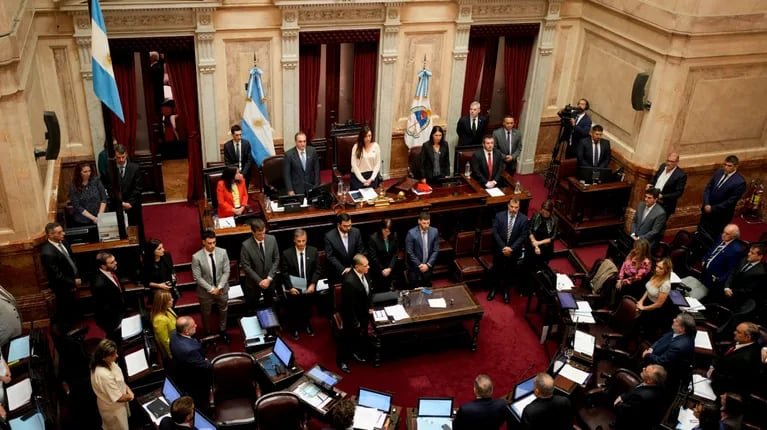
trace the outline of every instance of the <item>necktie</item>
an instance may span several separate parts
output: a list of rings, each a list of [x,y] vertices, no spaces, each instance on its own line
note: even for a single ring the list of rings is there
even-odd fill
[[[642,218],[641,223],[643,223],[645,219],[646,219],[648,215],[651,210],[651,207],[647,207],[644,212]]]
[[[487,155],[488,175],[488,176],[492,177],[493,173],[492,154],[493,153],[488,152]]]
[[[369,288],[368,283],[365,276],[363,275],[361,276],[360,277],[361,281],[365,289],[367,295],[368,293],[369,295]]]
[[[719,244],[709,258],[706,263],[706,268],[708,268],[713,260],[718,256],[718,254],[722,252],[726,245],[724,242],[720,242]]]
[[[261,252],[262,256],[265,260],[265,253],[264,242],[259,242],[259,248]]]
[[[115,284],[118,288],[122,289],[119,280],[114,272],[109,272],[111,278]]]
[[[507,130],[507,134],[506,132],[507,138],[507,142],[506,142],[509,148],[509,154],[511,154],[512,153],[511,138],[510,136],[511,132]]]
[[[515,216],[511,215],[510,214],[508,218],[507,231],[507,238],[506,243],[508,244],[510,240],[512,233],[513,227],[515,220]]]
[[[305,253],[301,252],[299,257],[300,263],[300,273],[299,273],[301,278],[305,278],[304,263],[304,254]]]
[[[388,239],[385,239],[384,242],[385,250],[388,254],[389,250],[389,243]]]
[[[241,168],[241,156],[240,143],[238,142],[236,143],[235,144],[235,153],[238,165],[238,168],[242,169]]]
[[[305,152],[301,151],[303,152],[300,152],[300,158],[302,166],[303,169],[306,170],[306,163]]]
[[[475,133],[476,133],[477,128],[476,119],[475,117],[472,121],[472,132]]]
[[[119,169],[120,177],[123,178],[125,173],[125,166],[120,166]]]
[[[718,183],[716,189],[720,188],[726,180],[728,176],[729,175],[724,174]]]
[[[593,146],[593,165],[595,168],[598,164],[599,156],[599,144],[595,142]]]
[[[422,238],[423,252],[422,250],[423,256],[423,263],[427,263],[429,255],[428,254],[428,236],[427,231],[422,231]]]
[[[214,288],[218,287],[217,286],[216,277],[216,265],[214,259],[214,254],[210,252],[209,256],[211,265],[212,275],[212,279]]]
[[[77,274],[77,268],[74,262],[71,258],[69,254],[66,249],[62,243],[58,243],[58,247],[60,251],[65,257],[72,268],[74,273]]]
[[[746,272],[751,269],[752,266],[753,268],[753,263],[745,263],[747,264],[742,268],[741,273]]]
[[[733,345],[725,352],[725,355],[729,355],[735,351],[736,347],[737,346]]]

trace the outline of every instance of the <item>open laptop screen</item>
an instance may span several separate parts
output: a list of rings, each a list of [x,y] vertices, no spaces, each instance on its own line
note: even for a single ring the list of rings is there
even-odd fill
[[[674,305],[681,307],[690,307],[689,303],[679,290],[673,289],[669,293],[669,297]]]
[[[216,430],[216,426],[206,417],[201,413],[199,411],[195,411],[194,420],[194,427],[198,430]]]
[[[534,382],[536,375],[529,378],[520,382],[515,386],[514,391],[514,395],[513,399],[517,400],[534,391]]]
[[[180,393],[178,389],[175,385],[170,379],[166,377],[163,384],[162,393],[165,398],[169,404],[171,403],[180,397]]]
[[[276,356],[285,367],[291,367],[293,359],[293,352],[283,340],[279,337],[277,337],[274,347],[273,352],[275,356]]]
[[[577,309],[577,304],[575,299],[572,293],[561,291],[557,293],[559,299],[561,309]]]
[[[10,342],[8,355],[7,360],[9,363],[28,358],[30,354],[30,335],[26,335],[11,340]]]
[[[388,414],[391,409],[391,395],[381,392],[360,387],[358,394],[357,403],[358,405],[377,409]]]
[[[452,410],[453,398],[420,398],[418,402],[418,417],[450,417],[452,414]]]
[[[316,365],[307,372],[307,376],[311,379],[316,383],[327,389],[331,389],[333,387],[339,382],[339,378],[335,375],[330,372],[324,370],[318,365]]]

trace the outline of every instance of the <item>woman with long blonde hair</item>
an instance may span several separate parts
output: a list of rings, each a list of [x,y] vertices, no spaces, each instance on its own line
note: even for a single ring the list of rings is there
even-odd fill
[[[154,294],[152,306],[151,319],[155,335],[155,339],[162,349],[163,356],[170,358],[172,357],[169,344],[170,335],[175,329],[177,316],[172,308],[173,304],[173,298],[169,290],[156,290]]]

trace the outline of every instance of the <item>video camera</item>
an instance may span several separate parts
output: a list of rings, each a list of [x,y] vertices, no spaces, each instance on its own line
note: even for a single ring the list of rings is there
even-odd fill
[[[567,104],[564,108],[557,113],[560,118],[563,122],[567,120],[568,124],[570,119],[576,119],[579,114],[583,112],[581,110],[578,106],[574,107],[569,104]]]

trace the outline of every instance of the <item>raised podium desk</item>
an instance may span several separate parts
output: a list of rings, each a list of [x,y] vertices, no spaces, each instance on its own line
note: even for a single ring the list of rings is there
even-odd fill
[[[623,226],[625,210],[629,200],[632,184],[627,182],[613,182],[591,185],[582,183],[573,177],[567,177],[558,183],[557,196],[561,203],[555,208],[555,213],[561,221],[560,226],[563,238],[571,248],[581,242],[602,241],[616,238],[619,230]]]

